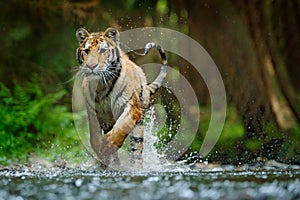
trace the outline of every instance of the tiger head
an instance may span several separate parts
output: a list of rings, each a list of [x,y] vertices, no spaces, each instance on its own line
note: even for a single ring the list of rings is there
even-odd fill
[[[79,28],[76,32],[76,36],[80,46],[77,50],[77,59],[80,66],[79,71],[81,75],[88,76],[93,75],[101,79],[104,83],[109,82],[110,79],[117,76],[120,71],[121,63],[120,59],[119,38],[119,32],[114,28],[109,28],[103,32],[99,32],[89,33],[85,28]]]

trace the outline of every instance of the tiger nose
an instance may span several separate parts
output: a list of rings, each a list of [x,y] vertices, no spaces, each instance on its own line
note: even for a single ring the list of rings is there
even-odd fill
[[[98,65],[99,64],[86,64],[88,68],[92,69],[92,70],[96,68]]]

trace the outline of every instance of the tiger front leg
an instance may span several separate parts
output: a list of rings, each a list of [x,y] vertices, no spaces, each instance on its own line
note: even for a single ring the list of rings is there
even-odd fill
[[[92,112],[88,112],[88,117],[90,133],[90,143],[92,148],[96,154],[101,163],[105,165],[103,166],[106,167],[113,161],[118,164],[118,159],[117,154],[113,153],[117,151],[118,147],[115,145],[111,144],[109,147],[110,143],[106,142],[105,136],[101,138],[101,134],[102,130],[99,124],[98,118],[97,118],[96,114]],[[111,153],[103,153],[103,149],[104,145]],[[116,131],[116,130],[117,129],[113,130]]]
[[[115,124],[111,130],[103,136],[103,138],[101,144],[100,152],[101,158],[105,161],[109,162],[111,156],[116,153],[117,150],[123,145],[124,141],[128,135],[136,126],[138,121],[140,121],[142,117],[142,110],[140,106],[140,102],[138,96],[139,95],[134,94],[128,105],[125,108],[123,112],[117,120]],[[106,164],[108,163],[103,163]]]
[[[98,121],[97,117],[95,113],[88,112],[88,117],[90,133],[90,143],[92,148],[96,154],[99,159],[101,160],[101,156],[100,152],[101,148],[101,133],[102,131]]]

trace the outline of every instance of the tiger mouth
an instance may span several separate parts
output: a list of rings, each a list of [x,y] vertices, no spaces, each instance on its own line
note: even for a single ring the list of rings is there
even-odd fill
[[[101,72],[96,72],[90,71],[92,72],[86,72],[83,74],[87,77],[93,77],[94,76],[99,78],[100,80],[101,78]]]
[[[106,69],[105,67],[101,68],[97,67],[93,68],[88,67],[84,67],[80,70],[86,75],[94,75],[92,74],[96,75],[100,75],[101,73],[105,73]]]
[[[87,80],[95,82],[103,83],[103,79],[99,74],[93,73],[85,73],[84,76],[85,78],[86,76]]]

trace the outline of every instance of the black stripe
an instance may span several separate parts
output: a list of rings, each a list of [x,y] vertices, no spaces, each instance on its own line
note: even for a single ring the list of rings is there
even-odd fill
[[[82,59],[80,55],[80,50],[78,47],[76,51],[76,56],[77,60],[80,65],[83,63]]]
[[[86,105],[88,113],[95,115],[97,114],[96,111],[96,110],[86,99]]]
[[[111,49],[111,54],[113,55],[112,62],[112,63],[116,62],[114,60],[115,54],[114,49]]]
[[[164,52],[160,51],[160,55],[162,59],[163,60],[167,60],[166,54]]]
[[[119,111],[120,114],[124,112],[125,108],[126,107],[128,103],[131,99],[130,99],[126,101],[121,107]]]
[[[123,93],[127,86],[127,84],[125,84],[118,94],[116,96],[113,104],[116,104],[116,102],[123,94]]]
[[[143,121],[144,123],[143,119],[141,119],[135,124],[138,125],[143,125]],[[143,118],[143,117],[142,116],[142,118]]]
[[[109,67],[109,68],[113,70],[117,70],[115,71],[116,73],[116,77],[112,77],[113,79],[111,83],[111,86],[107,92],[105,96],[106,97],[108,97],[111,92],[113,89],[117,80],[119,77],[121,72],[122,66],[120,62],[120,57],[119,59],[120,53],[118,48],[116,48],[116,53],[115,51],[116,55],[115,54],[116,58],[116,62],[111,63],[114,64]]]
[[[116,77],[113,79],[111,87],[109,89],[105,95],[105,97],[108,97],[109,96],[113,89],[117,79],[119,78],[119,74],[118,73],[117,77]]]
[[[143,137],[139,137],[133,136],[131,134],[130,139],[130,141],[135,142],[137,143],[142,142],[144,141]]]
[[[116,54],[117,62],[120,62],[120,51],[117,47],[116,49]]]

